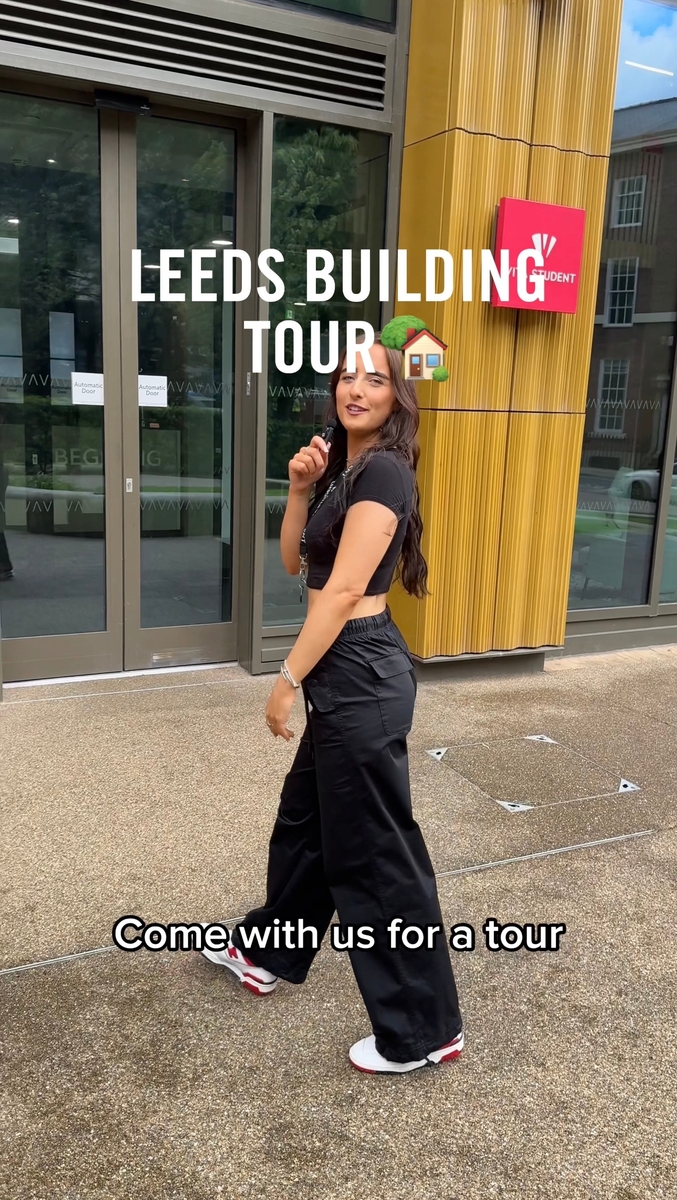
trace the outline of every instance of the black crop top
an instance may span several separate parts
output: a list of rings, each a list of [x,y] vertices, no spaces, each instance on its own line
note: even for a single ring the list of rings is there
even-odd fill
[[[364,593],[368,596],[388,593],[402,546],[411,510],[414,490],[414,472],[393,450],[376,452],[355,480],[348,498],[348,507],[363,500],[376,501],[391,509],[398,518],[398,524],[391,542]],[[334,565],[342,524],[337,525],[334,543],[329,532],[337,512],[338,487],[320,506],[312,506],[306,529],[306,549],[308,561],[307,587],[321,590],[328,580]]]

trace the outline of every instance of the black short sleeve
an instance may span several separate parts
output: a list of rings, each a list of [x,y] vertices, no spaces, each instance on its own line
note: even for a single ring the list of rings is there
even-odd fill
[[[414,495],[415,479],[413,470],[393,451],[378,450],[354,479],[346,500],[348,507],[365,499],[383,504],[397,516],[398,524],[392,539],[364,594],[368,596],[385,594],[389,590],[405,538]],[[307,584],[309,588],[321,590],[328,581],[335,562],[338,542],[333,533],[330,537],[331,524],[338,516],[335,492],[324,505],[320,503],[311,511],[305,533],[305,550],[308,562]],[[336,530],[343,527],[340,519]]]
[[[364,500],[371,500],[383,504],[396,514],[399,520],[409,512],[413,490],[413,474],[408,465],[390,454],[377,453],[369,461],[367,465],[356,479],[349,496],[349,506]]]

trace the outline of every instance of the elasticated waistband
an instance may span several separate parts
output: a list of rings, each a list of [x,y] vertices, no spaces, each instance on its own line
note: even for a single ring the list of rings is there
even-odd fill
[[[381,613],[374,615],[351,619],[346,622],[337,640],[346,640],[384,628],[390,624],[392,620],[390,608],[386,606],[386,609]]]

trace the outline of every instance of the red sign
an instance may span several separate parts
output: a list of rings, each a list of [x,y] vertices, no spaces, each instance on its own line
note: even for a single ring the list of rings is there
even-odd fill
[[[501,263],[501,249],[509,252],[510,282],[503,299],[499,294],[496,283],[492,286],[492,304],[501,307],[568,313],[576,313],[577,305],[585,223],[585,210],[577,208],[503,197],[499,205],[494,256],[498,267]]]

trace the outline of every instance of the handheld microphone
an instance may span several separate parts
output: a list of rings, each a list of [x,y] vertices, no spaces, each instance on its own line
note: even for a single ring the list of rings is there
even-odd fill
[[[327,445],[330,446],[334,436],[337,426],[337,422],[336,418],[332,418],[328,422],[326,427],[321,436]]]

